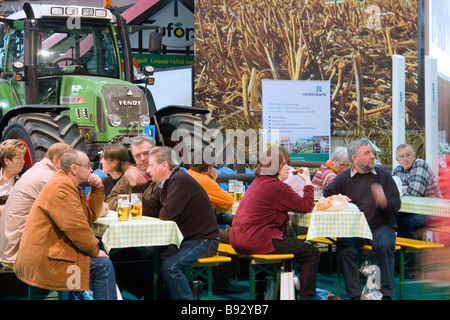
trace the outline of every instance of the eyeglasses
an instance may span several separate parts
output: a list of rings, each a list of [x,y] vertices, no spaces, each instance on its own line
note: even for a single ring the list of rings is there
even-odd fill
[[[74,163],[76,165],[80,166],[85,167],[89,170],[90,169],[92,169],[91,165],[86,165]]]
[[[145,151],[139,154],[134,154],[133,157],[135,160],[139,160],[141,158],[147,158],[149,156],[150,152],[151,151]]]
[[[399,155],[398,158],[400,159],[409,158],[413,156],[413,154],[411,153],[410,153],[403,155]]]

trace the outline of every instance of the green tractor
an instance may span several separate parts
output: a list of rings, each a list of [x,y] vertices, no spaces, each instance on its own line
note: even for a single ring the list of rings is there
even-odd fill
[[[215,128],[209,136],[219,137],[218,142],[223,141],[223,134],[209,114],[209,110],[187,106],[166,106],[157,110],[148,86],[136,85],[134,78],[129,32],[141,30],[143,26],[127,26],[122,16],[114,10],[90,7],[51,5],[32,5],[25,3],[22,10],[0,20],[0,125],[1,141],[12,138],[19,139],[29,148],[25,158],[28,168],[41,159],[50,145],[56,142],[65,142],[78,149],[85,151],[95,166],[99,163],[100,152],[106,143],[129,143],[133,137],[143,134],[145,126],[154,124],[156,144],[174,146],[184,139],[203,139],[194,135],[194,127],[200,125],[202,132]],[[161,35],[154,30],[150,35],[151,52],[161,49]],[[179,127],[190,135],[172,140],[172,133]],[[218,158],[223,151],[220,145],[215,151]],[[146,69],[151,76],[151,67]]]

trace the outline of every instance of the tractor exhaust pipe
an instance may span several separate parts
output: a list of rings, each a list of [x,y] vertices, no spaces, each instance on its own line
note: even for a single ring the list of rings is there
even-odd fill
[[[35,18],[33,10],[30,4],[27,2],[23,4],[23,9],[26,15],[26,19],[24,23],[25,42],[24,55],[24,73],[26,97],[26,104],[39,104],[38,80],[36,67],[37,63],[38,34],[38,29]]]

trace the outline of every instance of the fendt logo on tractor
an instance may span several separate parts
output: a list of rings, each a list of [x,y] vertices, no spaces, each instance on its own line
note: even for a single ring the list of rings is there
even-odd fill
[[[223,136],[223,132],[209,116],[209,110],[188,106],[172,105],[156,107],[150,88],[154,68],[150,66],[143,67],[144,79],[135,80],[129,34],[148,28],[149,53],[161,53],[161,28],[157,26],[128,25],[117,9],[110,9],[81,6],[37,5],[25,3],[22,10],[0,19],[0,110],[0,126],[1,140],[12,138],[23,140],[27,147],[26,166],[30,167],[43,158],[49,146],[56,142],[65,142],[78,149],[85,151],[96,169],[104,144],[121,143],[129,144],[135,136],[144,134],[145,126],[155,125],[155,139],[157,145],[175,146],[181,141],[198,139],[193,134],[194,121],[205,123],[203,129],[216,128],[216,135]],[[174,141],[172,134],[180,126],[187,130],[185,136]]]

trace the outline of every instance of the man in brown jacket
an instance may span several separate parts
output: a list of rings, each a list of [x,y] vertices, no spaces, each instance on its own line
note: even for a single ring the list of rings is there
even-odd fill
[[[96,175],[91,174],[92,170],[89,163],[89,158],[81,151],[73,149],[68,151],[60,158],[61,170],[54,174],[42,190],[34,203],[27,220],[14,266],[14,271],[19,279],[30,285],[41,288],[58,291],[85,291],[92,288],[94,300],[117,300],[116,284],[114,269],[111,262],[105,252],[99,249],[99,242],[93,233],[91,225],[98,217],[102,209],[104,198],[102,179]],[[79,185],[87,182],[91,186],[91,191],[86,199],[85,191],[80,190]]]

